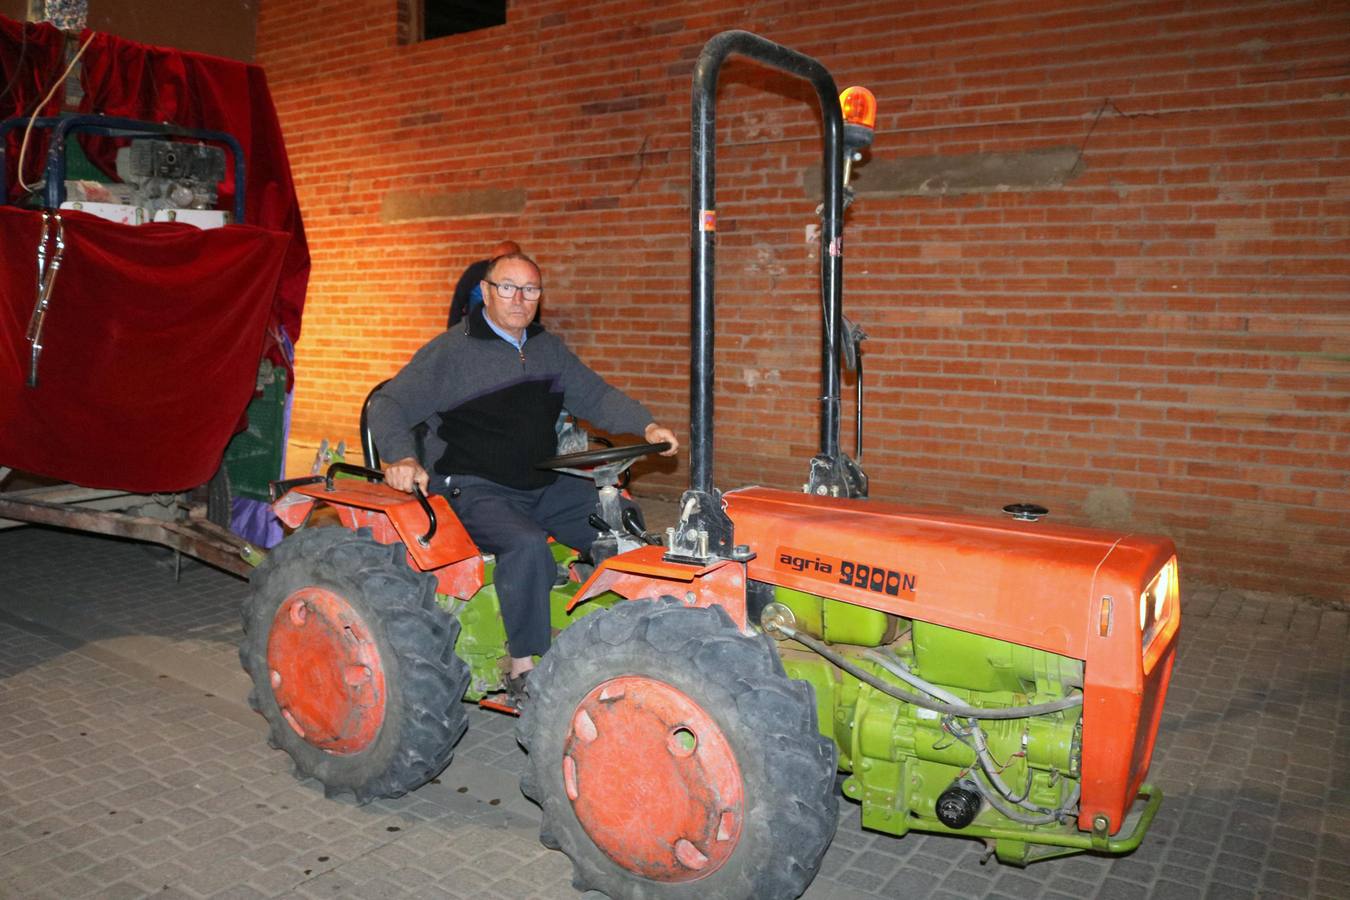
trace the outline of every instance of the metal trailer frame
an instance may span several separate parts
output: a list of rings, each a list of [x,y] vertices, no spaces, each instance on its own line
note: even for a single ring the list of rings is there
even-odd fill
[[[66,482],[9,492],[0,492],[0,531],[33,523],[160,544],[243,578],[261,561],[262,552],[228,530],[206,519],[204,507],[198,503],[184,520],[167,520],[129,514],[121,510],[144,501],[146,495],[111,489],[87,488]],[[12,473],[8,467],[0,467],[0,485]]]

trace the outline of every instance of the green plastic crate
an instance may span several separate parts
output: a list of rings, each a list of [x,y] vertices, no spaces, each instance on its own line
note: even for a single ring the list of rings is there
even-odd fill
[[[285,431],[284,426],[286,373],[265,359],[260,362],[257,386],[260,391],[247,407],[248,424],[246,429],[235,435],[227,447],[224,457],[224,464],[229,480],[232,495],[265,501],[269,500],[269,483],[282,477]]]

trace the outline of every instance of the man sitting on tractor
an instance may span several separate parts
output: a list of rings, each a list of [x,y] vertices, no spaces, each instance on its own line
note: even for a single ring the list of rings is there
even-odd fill
[[[608,432],[642,434],[649,443],[670,443],[662,455],[673,456],[680,446],[673,431],[655,422],[647,408],[607,383],[534,320],[543,291],[540,268],[525,254],[511,253],[495,259],[481,284],[485,303],[465,318],[465,325],[432,338],[370,402],[369,422],[382,456],[393,461],[385,464],[386,483],[409,493],[415,483],[425,491],[443,494],[479,549],[496,555],[495,584],[507,633],[510,657],[507,684],[512,700],[522,703],[533,656],[541,655],[550,647],[549,591],[555,580],[556,564],[546,541],[549,536],[580,551],[588,550],[597,533],[587,519],[597,506],[593,483],[535,467],[556,453],[555,423],[563,407]],[[430,428],[421,460],[414,445],[413,427],[425,421]]]

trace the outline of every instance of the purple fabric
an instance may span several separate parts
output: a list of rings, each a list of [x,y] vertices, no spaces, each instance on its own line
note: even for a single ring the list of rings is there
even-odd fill
[[[263,549],[269,549],[279,543],[284,536],[282,524],[275,516],[270,504],[256,499],[235,496],[232,501],[231,531]]]

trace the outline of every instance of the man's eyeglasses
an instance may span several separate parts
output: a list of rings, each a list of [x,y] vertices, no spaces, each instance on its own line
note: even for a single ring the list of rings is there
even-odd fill
[[[542,287],[538,285],[519,285],[509,282],[495,282],[490,280],[486,282],[493,287],[501,298],[507,300],[513,299],[519,291],[525,301],[533,302],[539,300],[542,294]]]

